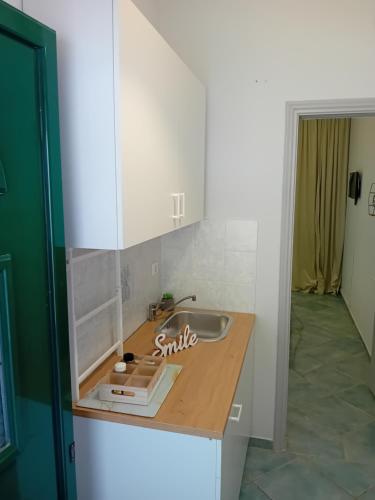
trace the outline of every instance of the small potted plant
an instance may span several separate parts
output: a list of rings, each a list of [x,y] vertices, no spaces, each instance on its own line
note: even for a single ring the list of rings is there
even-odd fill
[[[160,306],[161,306],[161,309],[164,310],[173,309],[174,307],[174,298],[172,293],[167,292],[163,294]]]

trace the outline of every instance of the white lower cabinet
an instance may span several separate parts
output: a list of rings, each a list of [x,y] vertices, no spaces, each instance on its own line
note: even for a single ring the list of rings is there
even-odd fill
[[[221,483],[220,494],[217,498],[221,500],[238,500],[239,495],[249,439],[251,435],[252,407],[252,392],[254,359],[254,340],[253,337],[250,341],[242,368],[241,374],[233,401],[232,408],[221,445]]]
[[[232,411],[228,421],[223,440],[213,439],[80,417],[74,417],[74,429],[76,444],[76,463],[78,500],[238,500],[251,426],[252,372],[252,357],[253,345],[252,341],[249,346],[233,402]]]

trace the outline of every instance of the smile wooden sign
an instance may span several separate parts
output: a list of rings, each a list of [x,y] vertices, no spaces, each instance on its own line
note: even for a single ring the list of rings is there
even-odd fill
[[[155,339],[155,345],[157,349],[153,352],[153,356],[158,356],[165,357],[172,354],[194,346],[198,343],[198,339],[196,333],[191,333],[189,325],[186,325],[184,331],[179,334],[176,338],[176,340],[163,344],[167,336],[164,334],[159,334]]]

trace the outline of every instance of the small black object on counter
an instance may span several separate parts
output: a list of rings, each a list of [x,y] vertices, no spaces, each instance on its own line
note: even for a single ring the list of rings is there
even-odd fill
[[[134,360],[135,358],[133,353],[131,353],[127,352],[129,353],[124,353],[123,356],[123,360],[125,363],[129,363],[134,362]]]

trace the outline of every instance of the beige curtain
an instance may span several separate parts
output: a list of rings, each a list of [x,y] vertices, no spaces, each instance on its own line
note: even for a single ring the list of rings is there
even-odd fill
[[[342,262],[344,239],[350,130],[350,118],[339,119],[301,120],[299,126],[296,191],[292,287],[294,291],[337,294],[341,284]]]

